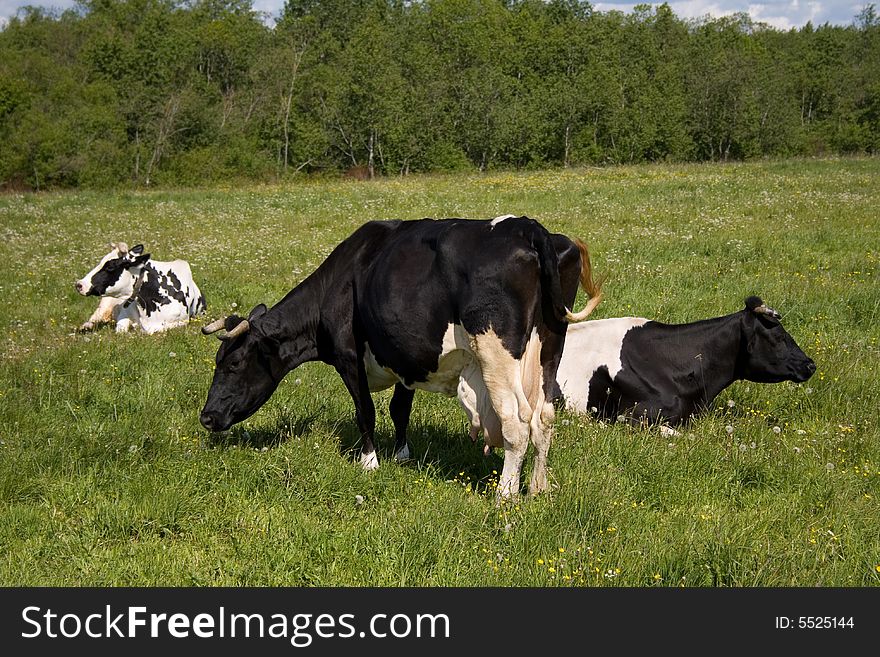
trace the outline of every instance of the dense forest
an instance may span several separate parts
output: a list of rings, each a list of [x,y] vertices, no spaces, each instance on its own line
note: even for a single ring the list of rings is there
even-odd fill
[[[274,180],[304,173],[343,172],[364,177],[415,172],[691,160],[697,161],[877,152],[880,147],[880,21],[873,5],[866,5],[849,26],[810,25],[784,32],[753,21],[746,15],[688,20],[677,17],[668,6],[637,6],[632,13],[601,12],[578,0],[289,0],[275,23],[254,11],[251,0],[82,0],[75,9],[59,13],[25,7],[0,30],[0,187],[11,189],[205,183],[233,179]]]

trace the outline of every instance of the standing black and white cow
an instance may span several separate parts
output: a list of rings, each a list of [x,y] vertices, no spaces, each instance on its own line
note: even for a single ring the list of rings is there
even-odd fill
[[[370,392],[395,386],[390,409],[395,428],[397,458],[408,457],[406,433],[415,388],[455,395],[462,371],[470,371],[477,387],[477,406],[491,405],[500,418],[506,454],[498,489],[498,499],[518,495],[521,466],[530,441],[537,448],[529,489],[534,494],[547,488],[546,463],[554,415],[552,396],[568,322],[584,320],[598,302],[598,290],[592,287],[586,247],[561,235],[552,235],[539,223],[526,217],[505,216],[488,221],[458,219],[368,222],[339,244],[317,270],[270,309],[258,304],[245,319],[233,315],[203,328],[206,333],[223,330],[213,380],[199,421],[210,431],[222,431],[252,415],[268,400],[286,374],[306,361],[322,361],[336,368],[354,401],[358,428],[362,436],[361,464],[366,470],[378,467],[374,441],[375,411]],[[576,315],[569,312],[580,279],[591,298],[586,308]]]
[[[808,380],[816,370],[815,364],[801,349],[780,323],[780,315],[756,296],[745,299],[745,309],[729,315],[686,324],[671,325],[636,317],[596,320],[569,327],[557,377],[566,407],[574,411],[613,421],[622,416],[632,422],[650,421],[675,426],[708,407],[718,394],[735,381],[742,379],[758,383],[801,382]],[[485,424],[476,409],[475,394],[466,379],[459,385],[459,399],[471,421],[471,438]]]
[[[152,260],[140,244],[131,249],[124,243],[111,243],[111,250],[92,271],[75,283],[75,288],[82,296],[102,296],[98,308],[79,330],[91,330],[101,323],[116,321],[116,332],[124,332],[137,325],[146,333],[154,333],[187,324],[190,318],[205,311],[206,305],[204,297],[193,279],[189,264],[183,260],[164,262]]]

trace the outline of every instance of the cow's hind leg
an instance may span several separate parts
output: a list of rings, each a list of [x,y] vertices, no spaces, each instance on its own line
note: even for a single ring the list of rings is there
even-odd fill
[[[395,459],[400,462],[408,460],[411,456],[406,437],[406,434],[414,396],[414,391],[399,383],[395,386],[389,408],[391,417],[395,428],[395,445],[394,449]]]
[[[542,349],[541,341],[536,330],[531,337],[521,361],[522,381],[530,406],[534,410],[530,422],[530,438],[536,449],[528,493],[533,495],[545,491],[547,487],[547,457],[551,443],[555,410],[552,404],[547,401],[546,389],[540,357]]]
[[[491,331],[474,337],[474,349],[493,408],[500,422],[505,454],[503,467],[497,490],[497,501],[516,498],[519,494],[520,476],[523,462],[529,443],[530,424],[533,414],[522,385],[519,362],[503,346],[500,339]]]
[[[537,409],[533,415],[531,425],[531,441],[535,445],[536,450],[529,488],[529,493],[533,495],[546,491],[548,486],[547,477],[547,458],[552,438],[555,410],[552,404],[543,400],[543,394],[538,406],[540,413]]]

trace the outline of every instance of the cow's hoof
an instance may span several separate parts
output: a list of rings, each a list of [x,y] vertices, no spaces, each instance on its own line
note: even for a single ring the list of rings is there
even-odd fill
[[[398,462],[403,462],[407,461],[411,458],[411,454],[408,445],[404,445],[404,447],[399,450],[395,455],[395,460]]]
[[[86,322],[80,326],[78,330],[80,332],[89,332],[93,330],[95,325],[91,322]]]
[[[360,459],[362,467],[365,471],[372,471],[378,469],[379,465],[378,459],[375,451],[368,454],[362,454]]]

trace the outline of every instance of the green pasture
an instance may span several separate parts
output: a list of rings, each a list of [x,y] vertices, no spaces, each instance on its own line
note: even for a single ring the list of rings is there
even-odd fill
[[[1,585],[581,586],[875,586],[880,584],[880,343],[880,158],[600,168],[396,178],[364,182],[302,179],[284,186],[0,195],[0,579]],[[352,404],[333,368],[316,362],[294,370],[260,411],[222,440],[212,440],[198,423],[219,342],[198,332],[206,321],[262,303],[273,304],[314,269],[337,243],[368,219],[451,217],[489,218],[506,213],[530,215],[551,229],[589,242],[596,271],[609,274],[596,318],[635,315],[679,323],[734,312],[754,293],[783,314],[786,327],[819,368],[805,385],[736,383],[719,397],[712,411],[670,439],[657,430],[605,425],[560,412],[550,458],[551,493],[496,507],[493,488],[502,462],[501,449],[487,457],[467,439],[466,419],[454,399],[418,392],[410,430],[413,461],[394,464],[387,392],[376,394],[381,467],[371,474],[360,471]],[[97,302],[77,295],[72,285],[108,251],[110,240],[144,244],[155,259],[187,258],[208,302],[207,316],[163,335],[75,333]]]

